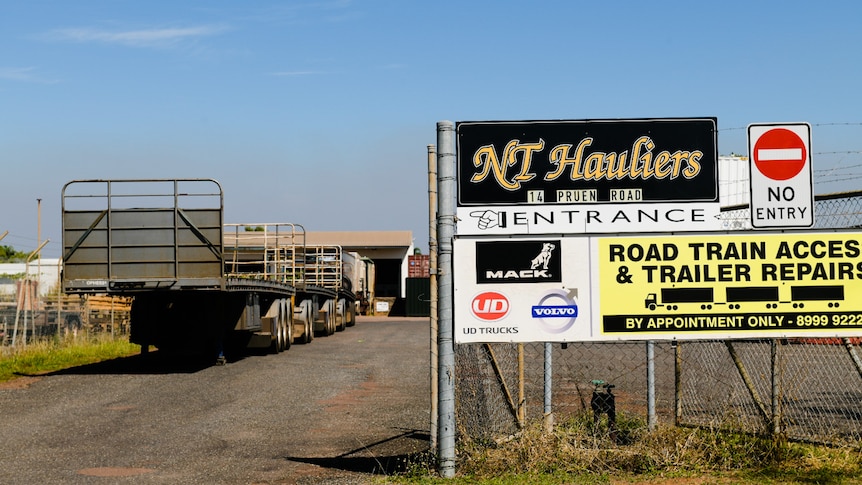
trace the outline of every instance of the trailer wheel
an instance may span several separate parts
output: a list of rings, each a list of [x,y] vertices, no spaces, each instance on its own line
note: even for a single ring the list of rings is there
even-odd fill
[[[309,300],[304,300],[299,303],[297,308],[299,315],[299,317],[303,324],[303,334],[300,342],[304,344],[311,343],[314,337],[314,323],[312,320],[312,313],[311,308],[312,302]]]
[[[355,306],[353,302],[348,302],[346,305],[347,317],[346,326],[355,326],[356,322]]]
[[[335,305],[336,309],[336,331],[342,331],[346,330],[347,326],[346,320],[346,301],[343,299],[339,299]]]
[[[272,315],[271,320],[271,329],[272,341],[270,349],[271,352],[276,354],[285,350],[289,347],[289,343],[286,342],[287,332],[285,325],[284,305],[282,300],[277,300],[273,302],[272,306],[267,315]]]
[[[272,329],[271,327],[272,341],[270,351],[275,354],[280,353],[283,349],[283,336],[281,320],[280,316],[276,315],[276,317],[272,319]]]
[[[327,311],[326,314],[326,333],[328,336],[334,334],[337,329],[337,308],[334,300],[328,300],[326,304]]]
[[[293,312],[286,300],[282,299],[280,306],[281,310],[280,313],[282,322],[283,336],[283,350],[289,350],[293,342]]]
[[[314,338],[314,333],[313,322],[306,320],[304,323],[304,328],[303,343],[307,344],[312,342]]]

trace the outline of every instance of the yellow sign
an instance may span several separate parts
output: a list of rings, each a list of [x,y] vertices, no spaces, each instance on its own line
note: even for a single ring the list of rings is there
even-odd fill
[[[600,312],[600,333],[611,338],[631,338],[633,334],[659,334],[666,338],[709,338],[712,333],[724,339],[729,333],[741,337],[808,335],[813,331],[819,334],[862,334],[862,232],[811,232],[801,233],[714,234],[597,238],[594,255],[598,259]]]

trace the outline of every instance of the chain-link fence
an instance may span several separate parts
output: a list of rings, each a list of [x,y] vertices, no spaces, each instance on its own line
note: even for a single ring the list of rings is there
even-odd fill
[[[110,333],[114,335],[128,335],[131,299],[126,297],[95,295],[76,296],[50,295],[38,295],[33,281],[23,279],[16,287],[16,292],[0,297],[0,345],[22,345],[38,339],[82,333]]]
[[[456,346],[456,408],[458,431],[462,436],[478,439],[490,439],[512,434],[524,423],[544,418],[549,408],[557,421],[593,411],[593,392],[601,381],[613,385],[615,412],[648,419],[650,389],[654,390],[653,415],[660,423],[717,427],[748,432],[781,431],[791,439],[840,444],[862,441],[862,350],[859,339],[805,339],[655,342],[649,350],[646,342],[543,344],[463,344]],[[862,228],[862,192],[815,196],[816,228]],[[738,207],[722,212],[728,230],[749,229],[747,207]],[[654,369],[652,386],[648,385],[648,366]],[[550,356],[550,376],[546,371],[546,356]],[[545,396],[546,382],[550,382],[550,395]]]
[[[792,339],[787,340],[733,341],[686,342],[679,347],[681,375],[679,394],[680,423],[687,424],[732,427],[746,431],[769,431],[773,426],[793,439],[838,444],[854,443],[862,439],[862,370],[858,356],[862,351],[851,339]]]
[[[527,422],[543,419],[546,413],[545,398],[545,344],[539,343],[503,344],[461,345],[456,347],[457,413],[459,432],[472,438],[490,439],[511,434],[519,428],[519,422]],[[596,386],[591,381],[599,380],[612,385],[617,411],[647,415],[647,344],[643,342],[616,342],[612,343],[591,343],[549,344],[551,359],[551,412],[558,421],[591,411],[592,394]],[[669,343],[656,343],[655,348],[657,415],[664,419],[673,419],[674,377],[674,352]]]

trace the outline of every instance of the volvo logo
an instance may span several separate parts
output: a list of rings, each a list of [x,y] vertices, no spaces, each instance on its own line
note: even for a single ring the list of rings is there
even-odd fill
[[[532,317],[546,331],[552,333],[561,333],[566,331],[572,327],[577,319],[578,315],[577,294],[577,289],[571,289],[567,291],[562,289],[555,289],[545,293],[536,305],[533,305],[531,309]]]

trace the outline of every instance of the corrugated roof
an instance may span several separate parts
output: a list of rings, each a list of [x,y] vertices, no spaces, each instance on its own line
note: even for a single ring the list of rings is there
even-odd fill
[[[311,245],[339,245],[343,247],[350,247],[357,248],[361,247],[376,248],[389,248],[402,247],[406,248],[411,246],[413,238],[412,231],[310,231],[306,233],[306,244]]]

